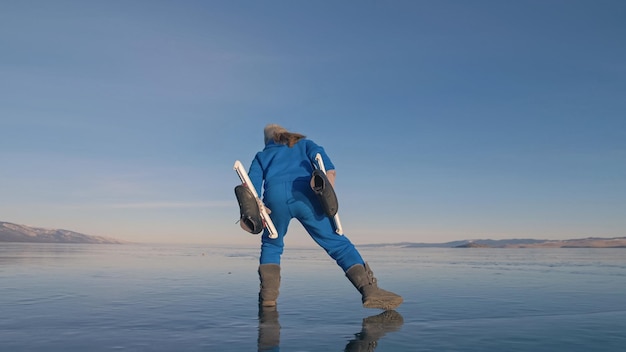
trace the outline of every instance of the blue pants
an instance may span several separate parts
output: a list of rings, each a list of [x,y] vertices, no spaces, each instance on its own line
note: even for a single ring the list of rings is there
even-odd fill
[[[309,180],[300,179],[291,183],[278,183],[270,185],[265,184],[264,202],[271,211],[270,216],[278,232],[278,236],[275,240],[269,238],[267,230],[263,232],[260,261],[261,264],[280,264],[280,259],[283,252],[284,240],[290,220],[295,218],[302,224],[313,240],[329,254],[345,272],[355,264],[364,264],[362,257],[347,237],[336,234],[331,219],[325,215],[319,201],[310,186]]]

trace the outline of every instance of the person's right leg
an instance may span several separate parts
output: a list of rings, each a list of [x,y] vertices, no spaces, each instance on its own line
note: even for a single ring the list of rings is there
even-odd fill
[[[346,272],[346,276],[354,286],[362,295],[362,303],[365,308],[378,308],[386,310],[396,309],[404,300],[401,296],[389,291],[379,288],[374,274],[366,262],[365,265],[357,264],[350,268]]]
[[[362,265],[366,264],[360,254],[353,244],[346,235],[337,235],[332,224],[332,220],[325,216],[319,220],[313,216],[303,216],[298,219],[315,242],[327,252],[336,262],[342,269],[345,273],[351,267],[358,264]]]
[[[346,276],[359,292],[361,293],[363,306],[367,308],[393,309],[400,305],[403,301],[402,297],[392,292],[384,290],[378,287],[377,280],[374,275],[368,264],[364,262],[359,252],[345,235],[339,235],[335,233],[332,220],[320,212],[314,207],[306,207],[304,203],[300,203],[295,212],[293,208],[292,211],[300,221],[316,243],[322,247],[337,263],[344,271]]]

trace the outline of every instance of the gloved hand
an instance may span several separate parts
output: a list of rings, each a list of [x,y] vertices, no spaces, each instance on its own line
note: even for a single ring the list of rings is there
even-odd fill
[[[330,183],[333,188],[334,188],[335,184],[336,173],[335,170],[329,170],[326,172],[326,176]],[[311,178],[310,186],[314,189],[315,188],[314,179],[315,178]]]
[[[259,208],[259,209],[262,214],[263,210],[264,208],[268,215],[271,214],[271,210],[266,206],[264,204],[259,198],[257,201]]]
[[[326,175],[329,181],[333,187],[334,189],[335,185],[336,171],[334,170],[328,170],[326,173]]]

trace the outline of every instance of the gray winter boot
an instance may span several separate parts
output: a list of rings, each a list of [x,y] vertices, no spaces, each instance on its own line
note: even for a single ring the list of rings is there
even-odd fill
[[[377,280],[374,275],[368,264],[365,262],[365,266],[358,264],[350,267],[346,273],[346,276],[362,295],[362,300],[364,308],[378,308],[386,310],[393,310],[403,302],[402,297],[392,292],[384,290],[378,287]]]
[[[280,278],[280,266],[277,264],[261,264],[258,269],[260,281],[260,285],[259,302],[262,307],[271,307],[276,306],[276,302],[279,294]]]

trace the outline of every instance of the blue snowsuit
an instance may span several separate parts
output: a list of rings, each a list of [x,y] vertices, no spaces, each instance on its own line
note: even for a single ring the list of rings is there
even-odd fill
[[[320,153],[327,171],[334,170],[334,166],[322,147],[307,139],[301,139],[292,147],[281,144],[277,144],[270,140],[262,151],[257,153],[249,168],[249,176],[258,194],[263,194],[263,202],[271,211],[270,216],[278,232],[278,237],[270,240],[267,229],[263,231],[260,264],[280,264],[280,259],[283,252],[284,240],[291,219],[296,218],[303,226],[316,243],[322,247],[337,263],[345,271],[356,264],[364,264],[362,257],[347,237],[336,234],[334,229],[333,220],[326,216],[319,201],[310,186],[310,181],[316,154]],[[264,193],[260,192],[263,184]]]

